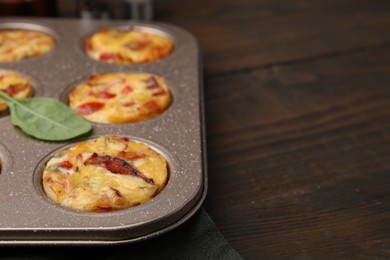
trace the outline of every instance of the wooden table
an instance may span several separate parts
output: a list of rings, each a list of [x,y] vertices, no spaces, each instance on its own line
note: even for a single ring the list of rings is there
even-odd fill
[[[205,207],[229,243],[246,259],[376,259],[390,258],[390,0],[369,1],[341,0],[316,1],[308,0],[231,0],[185,1],[165,0],[156,2],[157,20],[176,24],[192,32],[198,39],[204,51],[205,89],[209,176],[209,190]]]

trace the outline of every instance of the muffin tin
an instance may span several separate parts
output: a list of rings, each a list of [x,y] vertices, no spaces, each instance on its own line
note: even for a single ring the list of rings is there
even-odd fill
[[[173,102],[165,112],[154,118],[139,122],[117,125],[92,123],[93,131],[91,135],[66,142],[48,142],[40,141],[28,136],[12,125],[8,115],[0,117],[0,160],[2,164],[0,176],[0,245],[104,245],[130,243],[145,240],[164,233],[180,225],[193,215],[203,202],[207,188],[202,82],[200,51],[195,38],[187,32],[175,26],[158,23],[147,23],[123,21],[104,21],[49,19],[31,19],[27,20],[10,18],[0,20],[0,29],[13,28],[28,29],[42,31],[52,36],[56,41],[56,47],[51,51],[44,55],[15,62],[0,63],[1,68],[14,70],[31,76],[38,87],[34,89],[34,97],[51,97],[66,102],[66,95],[74,84],[91,75],[110,72],[149,73],[161,76],[167,83],[173,96]],[[54,204],[44,194],[41,183],[42,168],[50,157],[58,150],[84,140],[102,135],[119,135],[147,144],[166,158],[170,169],[170,177],[166,187],[153,199],[143,204],[124,210],[100,213],[74,211]],[[173,52],[168,56],[158,61],[140,64],[118,65],[93,60],[84,53],[83,40],[101,28],[134,28],[162,34],[172,39],[175,45]]]

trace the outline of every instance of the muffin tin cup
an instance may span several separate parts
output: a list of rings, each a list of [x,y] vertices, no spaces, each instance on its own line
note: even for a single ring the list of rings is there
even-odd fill
[[[79,80],[98,73],[118,72],[155,74],[164,78],[173,95],[173,102],[167,110],[159,116],[143,121],[117,125],[92,123],[94,132],[86,138],[80,138],[66,142],[44,142],[28,136],[12,125],[9,116],[0,116],[0,158],[2,165],[0,176],[0,198],[2,210],[0,212],[0,245],[6,246],[19,245],[105,245],[129,243],[146,240],[164,233],[182,224],[196,212],[206,196],[207,186],[202,88],[200,52],[194,36],[179,28],[168,24],[119,21],[94,21],[39,19],[30,20],[12,19],[2,19],[0,23],[0,29],[4,28],[36,29],[47,32],[56,38],[56,47],[45,55],[12,63],[0,63],[1,68],[21,71],[29,75],[40,84],[39,90],[34,93],[35,97],[47,96],[58,99],[66,103],[66,92]],[[86,139],[94,138],[103,135],[119,135],[146,144],[166,158],[170,169],[170,177],[166,186],[159,194],[146,203],[123,210],[102,213],[74,211],[55,204],[43,193],[41,181],[42,168],[54,152]],[[80,45],[80,41],[102,28],[119,28],[133,26],[152,30],[173,39],[175,46],[171,55],[154,62],[139,64],[116,65],[93,60],[86,55]]]

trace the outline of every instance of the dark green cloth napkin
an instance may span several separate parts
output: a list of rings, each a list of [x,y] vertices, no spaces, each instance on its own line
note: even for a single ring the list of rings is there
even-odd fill
[[[125,245],[108,247],[104,246],[100,247],[28,247],[24,248],[18,247],[0,248],[0,259],[91,259],[95,260],[100,259],[203,259],[242,259],[240,255],[229,245],[217,228],[214,223],[205,210],[200,209],[191,219],[181,226],[159,237],[140,243]]]

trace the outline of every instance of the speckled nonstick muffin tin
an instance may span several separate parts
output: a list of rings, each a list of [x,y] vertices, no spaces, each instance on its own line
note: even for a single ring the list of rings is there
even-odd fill
[[[112,72],[149,73],[158,75],[165,79],[173,95],[173,101],[169,108],[159,116],[145,121],[118,125],[93,123],[93,131],[91,135],[66,142],[50,142],[40,141],[28,136],[12,125],[8,115],[0,117],[0,158],[2,165],[0,176],[0,245],[104,245],[130,243],[151,238],[166,232],[176,227],[193,215],[200,206],[206,194],[207,184],[202,96],[202,80],[200,54],[199,48],[193,36],[178,27],[166,24],[123,21],[98,21],[39,19],[20,19],[11,18],[0,20],[0,29],[11,28],[31,29],[46,32],[56,39],[56,47],[45,55],[16,62],[0,63],[1,68],[15,70],[31,76],[38,87],[34,89],[34,97],[52,97],[66,102],[66,94],[74,84],[94,74]],[[80,212],[58,206],[48,199],[43,191],[41,181],[42,168],[50,157],[58,150],[86,139],[97,137],[103,135],[119,135],[145,143],[165,157],[169,165],[170,175],[168,183],[161,193],[146,203],[124,210],[109,212]],[[118,65],[92,60],[83,51],[83,40],[101,28],[123,28],[134,27],[159,33],[171,38],[175,44],[174,51],[168,56],[158,61],[140,64]]]

